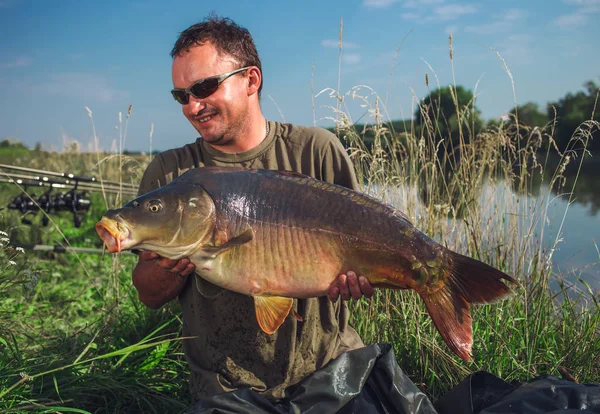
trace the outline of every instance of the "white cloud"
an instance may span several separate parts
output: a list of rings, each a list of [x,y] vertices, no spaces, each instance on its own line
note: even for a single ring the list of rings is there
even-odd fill
[[[400,0],[363,0],[362,6],[369,8],[386,8],[391,6],[399,1]]]
[[[402,13],[401,16],[403,18],[406,20],[411,20],[418,21],[422,20],[422,18],[420,14],[415,13],[411,12],[406,12],[408,13]]]
[[[321,45],[324,47],[335,48],[339,48],[339,40],[327,39],[321,41]],[[345,49],[355,49],[361,47],[356,43],[343,41],[342,44],[342,48]]]
[[[581,7],[600,7],[600,0],[565,0],[564,3],[569,4]]]
[[[49,76],[49,80],[41,84],[33,85],[29,86],[39,92],[41,91],[51,95],[60,95],[78,98],[84,101],[101,102],[110,102],[116,99],[128,98],[128,92],[123,90],[119,90],[111,86],[109,79],[104,76],[100,75],[85,73],[57,73]]]
[[[600,0],[563,0],[563,3],[575,6],[575,12],[559,16],[553,22],[553,24],[561,29],[573,29],[585,26],[589,21],[589,15],[600,12]]]
[[[433,10],[438,20],[454,20],[464,15],[469,14],[475,13],[477,11],[477,7],[472,5],[457,5],[445,5],[433,8]]]
[[[578,12],[575,13],[561,16],[557,18],[554,22],[555,25],[562,29],[569,29],[578,28],[586,25],[588,21],[588,15]]]
[[[434,0],[427,0],[427,1],[419,3],[418,6],[434,6],[432,7],[419,7],[418,11],[401,13],[402,19],[415,21],[419,23],[423,23],[431,21],[450,21],[455,20],[464,15],[476,13],[479,7],[472,5],[448,4],[441,4],[441,1],[434,2]],[[412,2],[409,2],[407,7],[412,7],[418,4]]]
[[[464,31],[468,32],[487,35],[500,33],[504,33],[512,31],[516,22],[523,19],[526,15],[525,11],[518,9],[509,9],[500,19],[489,23],[483,23],[483,24],[467,26]]]
[[[25,56],[20,56],[18,57],[17,57],[11,61],[0,63],[0,68],[4,69],[8,69],[29,66],[34,61],[30,58]]]
[[[342,60],[344,63],[353,65],[358,63],[361,61],[361,57],[360,54],[342,54]]]
[[[504,20],[509,21],[514,21],[519,20],[525,17],[527,14],[524,10],[515,8],[513,8],[508,10],[504,17]]]
[[[452,25],[447,27],[446,26],[445,33],[448,34],[453,34],[458,33],[459,29],[460,28],[456,25]]]
[[[533,63],[532,47],[531,46],[534,41],[534,36],[515,34],[507,37],[504,41],[500,43],[497,49],[506,62],[509,67],[514,67],[520,65],[529,64]]]
[[[434,5],[441,4],[446,0],[408,0],[403,3],[404,7],[409,8],[417,8],[421,6]]]

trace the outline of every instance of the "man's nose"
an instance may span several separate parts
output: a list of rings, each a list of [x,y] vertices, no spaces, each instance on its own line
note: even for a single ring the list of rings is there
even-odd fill
[[[189,98],[188,102],[184,107],[185,112],[194,115],[206,108],[206,103],[204,99],[202,99],[196,98],[190,95]]]

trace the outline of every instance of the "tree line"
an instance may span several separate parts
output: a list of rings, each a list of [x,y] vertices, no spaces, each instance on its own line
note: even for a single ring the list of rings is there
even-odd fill
[[[521,135],[529,134],[534,129],[553,138],[556,145],[561,151],[565,149],[578,128],[584,123],[591,120],[600,122],[600,108],[596,107],[600,86],[593,81],[588,81],[583,86],[583,90],[567,94],[557,101],[548,103],[543,109],[537,103],[528,102],[511,109],[500,119],[484,121],[474,99],[473,92],[461,86],[448,86],[435,89],[422,99],[412,120],[395,120],[388,125],[396,133],[412,133],[418,136],[429,134],[439,139],[450,139],[454,145],[461,141],[467,142],[485,129],[494,128],[510,128],[519,125]],[[593,137],[586,148],[591,151],[600,153],[600,133],[597,127],[590,125]],[[364,136],[367,146],[374,137],[368,129]],[[357,133],[363,131],[364,125],[355,125]]]

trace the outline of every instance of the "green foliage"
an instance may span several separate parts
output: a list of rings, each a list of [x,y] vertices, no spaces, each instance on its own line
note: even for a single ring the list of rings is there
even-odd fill
[[[415,123],[424,134],[443,140],[449,138],[455,148],[462,141],[468,143],[470,138],[476,136],[483,127],[480,110],[475,105],[473,93],[462,86],[448,86],[436,89],[429,93],[423,100],[415,112]]]
[[[510,119],[518,119],[519,122],[525,125],[530,127],[534,127],[545,128],[549,121],[548,114],[543,113],[539,110],[539,105],[533,102],[529,102],[522,105],[518,106],[509,113],[514,116]]]
[[[359,134],[362,138],[362,143],[367,150],[373,150],[373,145],[375,145],[377,131],[373,128],[366,124],[357,123],[352,126],[352,130],[354,134]],[[386,124],[386,129],[389,129],[390,133],[395,135],[400,139],[410,131],[413,124],[412,120],[395,120]],[[335,127],[328,128],[328,130],[333,133],[337,133],[338,132]],[[342,138],[343,142],[346,143],[343,136]],[[384,147],[387,143],[383,143]]]
[[[569,93],[563,98],[556,102],[549,103],[547,107],[548,118],[557,120],[555,138],[560,149],[562,150],[566,149],[569,142],[579,126],[586,121],[591,120],[600,121],[600,109],[597,105],[598,94],[600,91],[600,86],[592,81],[587,81],[584,86],[585,91],[579,91],[576,93]],[[595,152],[600,150],[600,135],[597,126],[594,132],[594,138],[588,145],[588,150]]]

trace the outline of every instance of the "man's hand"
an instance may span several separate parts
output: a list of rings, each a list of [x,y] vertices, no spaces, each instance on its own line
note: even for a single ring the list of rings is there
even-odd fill
[[[351,297],[357,300],[364,296],[368,298],[372,297],[374,293],[374,289],[371,285],[367,278],[362,275],[358,277],[354,272],[350,271],[345,274],[341,274],[330,287],[328,293],[329,299],[333,302],[337,301],[340,296],[346,301],[350,299]]]
[[[186,258],[179,260],[173,260],[159,256],[156,252],[142,251],[139,255],[138,263],[133,271],[132,278],[133,284],[138,291],[140,301],[152,309],[157,309],[177,296],[181,291],[187,280],[188,276],[195,271],[195,265]]]

